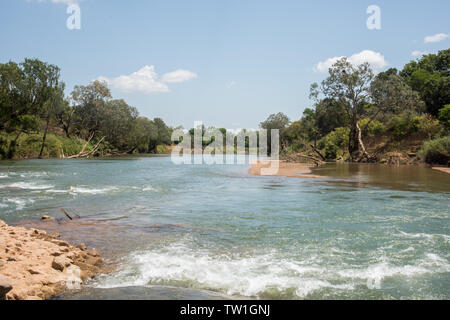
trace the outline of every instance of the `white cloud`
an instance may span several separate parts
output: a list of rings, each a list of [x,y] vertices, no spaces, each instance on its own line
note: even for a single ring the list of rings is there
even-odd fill
[[[439,33],[440,34],[430,35],[432,36],[427,36],[424,38],[424,42],[427,43],[433,43],[442,41],[446,39],[450,36],[449,34]]]
[[[349,62],[354,65],[359,65],[368,62],[374,70],[379,70],[387,66],[388,64],[383,55],[377,52],[369,50],[364,50],[360,52],[355,54],[347,58]],[[329,68],[336,62],[345,56],[341,56],[339,57],[333,57],[319,63],[315,66],[314,70],[317,72],[328,72]]]
[[[233,87],[237,84],[236,81],[234,81],[234,80],[226,84],[227,89],[231,89]]]
[[[188,70],[178,69],[178,70],[164,74],[162,77],[162,82],[167,83],[179,83],[193,79],[197,78],[197,74]]]
[[[427,54],[427,52],[426,51],[422,51],[416,50],[412,52],[411,55],[411,56],[416,57],[417,57]]]
[[[164,92],[170,92],[167,83],[180,83],[197,77],[197,74],[186,70],[178,70],[165,74],[160,78],[156,72],[154,65],[151,66],[145,66],[136,72],[129,75],[122,75],[115,78],[110,78],[102,76],[98,77],[96,80],[104,81],[114,88],[127,92],[139,92],[149,94],[149,93]]]

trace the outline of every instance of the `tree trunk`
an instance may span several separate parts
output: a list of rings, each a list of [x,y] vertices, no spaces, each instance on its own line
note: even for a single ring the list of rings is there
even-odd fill
[[[38,158],[41,159],[42,159],[43,152],[45,144],[47,132],[48,132],[49,125],[50,119],[50,113],[49,111],[46,121],[46,125],[43,137],[43,139],[40,152]]]
[[[359,133],[357,121],[355,118],[352,123],[349,135],[349,144],[348,149],[351,161],[356,161],[359,157]]]
[[[358,124],[357,124],[358,138],[359,145],[362,151],[362,154],[358,162],[362,161],[362,160],[365,156],[370,163],[371,157],[367,152],[365,148],[364,144],[362,140],[362,131],[359,126]]]

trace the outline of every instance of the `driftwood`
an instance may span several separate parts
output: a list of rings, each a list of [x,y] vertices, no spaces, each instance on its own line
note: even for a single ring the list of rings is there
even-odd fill
[[[318,158],[311,156],[298,153],[294,154],[291,154],[288,156],[290,159],[295,161],[297,157],[298,158],[302,158],[306,159],[311,160],[315,163],[316,166],[319,166],[325,163],[325,162]],[[289,160],[288,161],[289,163]]]
[[[62,209],[60,210],[71,220],[73,220],[73,218],[68,214],[66,210]]]
[[[63,212],[66,216],[68,218],[71,220],[73,220],[72,216],[69,215],[69,214],[65,209],[61,208],[61,212]],[[82,218],[77,214],[76,214],[77,218]]]
[[[326,159],[322,154],[315,146],[311,144],[312,145],[310,145],[313,150],[318,154],[323,161],[326,161]]]
[[[94,134],[91,134],[91,135],[84,145],[83,145],[82,149],[78,154],[67,157],[65,158],[69,159],[78,158],[82,158],[86,157],[87,158],[96,152],[101,144],[105,138],[105,136],[101,138],[91,151],[85,152],[85,150],[87,146],[93,138]]]

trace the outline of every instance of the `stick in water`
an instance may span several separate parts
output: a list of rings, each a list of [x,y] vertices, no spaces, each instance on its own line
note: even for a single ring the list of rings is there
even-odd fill
[[[67,210],[61,209],[61,210],[70,220],[74,220],[73,219],[66,211]]]

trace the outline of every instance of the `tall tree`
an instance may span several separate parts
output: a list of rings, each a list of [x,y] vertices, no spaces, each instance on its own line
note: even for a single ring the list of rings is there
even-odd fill
[[[311,96],[318,101],[321,92],[326,99],[336,100],[344,107],[350,127],[349,142],[348,150],[352,161],[357,161],[361,156],[361,151],[365,154],[365,148],[361,139],[361,131],[359,127],[358,122],[361,118],[364,112],[364,106],[369,99],[370,93],[370,84],[374,76],[373,72],[368,63],[365,63],[358,66],[354,66],[344,57],[331,66],[329,70],[329,76],[322,82],[320,87],[316,84],[311,85]]]
[[[446,105],[450,103],[450,49],[446,49],[438,52],[438,54],[432,54],[424,55],[419,61],[412,61],[406,65],[400,73],[400,74],[412,88],[414,90],[418,92],[425,103],[427,107],[427,112],[434,116],[438,116],[438,111]]]
[[[84,138],[89,140],[93,138],[96,132],[100,129],[106,104],[112,97],[110,91],[105,82],[95,81],[86,86],[75,86],[74,90],[72,93],[72,100],[74,103],[74,112],[78,133]]]
[[[267,130],[267,146],[268,154],[271,154],[272,150],[271,149],[272,143],[271,130],[275,129],[279,130],[279,136],[282,137],[284,133],[285,128],[290,124],[290,121],[288,117],[284,114],[280,112],[276,114],[271,114],[266,120],[260,123],[260,127],[263,129]]]

